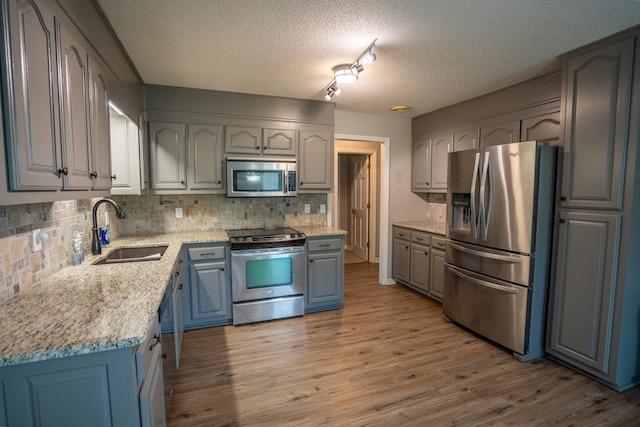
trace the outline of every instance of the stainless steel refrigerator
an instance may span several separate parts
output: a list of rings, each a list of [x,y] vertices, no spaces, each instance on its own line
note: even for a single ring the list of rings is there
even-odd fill
[[[550,260],[557,149],[543,142],[530,141],[448,153],[448,168],[446,267],[443,306],[445,319],[459,324],[509,350],[520,360],[531,360],[544,355],[544,327]]]

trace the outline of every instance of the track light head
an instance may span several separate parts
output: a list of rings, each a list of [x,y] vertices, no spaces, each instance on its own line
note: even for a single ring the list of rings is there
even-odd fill
[[[369,64],[373,62],[377,59],[377,56],[369,50],[366,54],[362,56],[361,60],[364,65]]]

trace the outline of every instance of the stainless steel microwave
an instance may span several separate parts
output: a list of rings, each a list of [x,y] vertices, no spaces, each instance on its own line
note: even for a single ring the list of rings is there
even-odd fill
[[[232,158],[226,158],[227,197],[288,197],[297,195],[297,164],[295,159]]]

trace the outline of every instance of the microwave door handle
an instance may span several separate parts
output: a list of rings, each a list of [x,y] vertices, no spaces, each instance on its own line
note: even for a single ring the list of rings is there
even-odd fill
[[[282,171],[283,175],[283,193],[286,194],[288,193],[288,173],[286,169]]]

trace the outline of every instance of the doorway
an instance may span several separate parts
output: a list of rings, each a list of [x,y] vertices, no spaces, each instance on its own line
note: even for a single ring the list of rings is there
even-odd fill
[[[378,263],[379,257],[380,201],[380,149],[381,143],[373,141],[358,141],[336,140],[337,166],[337,190],[335,194],[336,220],[337,227],[348,232],[345,238],[345,263],[366,262]]]

